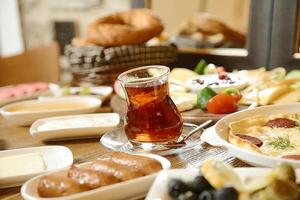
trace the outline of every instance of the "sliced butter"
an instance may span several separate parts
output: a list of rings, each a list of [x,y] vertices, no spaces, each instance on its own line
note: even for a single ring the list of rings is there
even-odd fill
[[[47,168],[47,167],[45,163],[41,154],[37,153],[27,153],[29,154],[16,155],[12,156],[0,157],[0,178],[7,178],[15,176],[20,176],[28,174],[44,172]]]

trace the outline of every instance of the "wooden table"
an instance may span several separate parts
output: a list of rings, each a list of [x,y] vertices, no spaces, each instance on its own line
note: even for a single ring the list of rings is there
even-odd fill
[[[110,153],[111,151],[101,146],[99,142],[99,138],[91,139],[83,139],[66,141],[56,142],[45,142],[37,141],[32,138],[29,133],[29,127],[20,127],[11,125],[4,119],[0,116],[0,150],[6,150],[19,148],[40,146],[49,145],[62,145],[70,148],[73,154],[74,159],[74,163],[80,163],[92,160]],[[198,146],[193,149],[178,155],[174,156],[167,156],[171,163],[173,168],[199,167],[204,160],[211,157],[215,157],[219,159],[232,164],[233,166],[238,167],[247,166],[246,164],[232,156],[227,153],[224,149],[220,148],[213,147],[207,144],[203,144]],[[0,199],[8,199],[12,200],[17,199],[22,199],[20,192],[20,187],[13,187],[15,188],[0,189]],[[101,110],[105,112],[110,112],[110,107],[105,107]]]

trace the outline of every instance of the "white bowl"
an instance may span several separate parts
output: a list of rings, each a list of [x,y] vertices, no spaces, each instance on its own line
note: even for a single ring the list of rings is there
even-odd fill
[[[191,91],[192,91],[196,93],[198,92],[205,87],[207,87],[207,86],[211,88],[218,93],[222,92],[227,89],[229,88],[242,89],[247,86],[248,82],[248,77],[242,75],[230,73],[226,74],[235,82],[233,83],[227,83],[216,85],[208,85],[207,83],[213,82],[218,80],[218,74],[212,74],[195,76],[188,79],[187,78],[186,85]],[[196,79],[199,79],[204,81],[204,84],[199,85],[201,84],[195,82]]]
[[[221,146],[227,148],[228,152],[235,156],[241,160],[251,165],[255,166],[274,167],[278,164],[284,162],[288,163],[295,167],[300,167],[300,160],[294,160],[274,157],[265,155],[248,150],[239,147],[232,144],[228,142],[227,138],[229,130],[229,123],[240,120],[244,118],[252,117],[256,115],[269,115],[284,114],[300,112],[300,103],[293,103],[291,104],[265,106],[252,109],[240,111],[229,115],[223,118],[216,123],[216,125],[204,131],[201,137],[201,139],[210,144],[216,146]]]
[[[54,84],[50,84],[49,87],[51,91],[49,93],[42,95],[39,96],[38,99],[43,100],[43,99],[61,97],[73,97],[79,96],[81,95],[76,95],[73,93],[79,92],[81,88],[79,87],[69,87],[70,91],[72,95],[65,95],[63,94],[64,90],[64,88],[63,88],[58,85]],[[88,87],[89,89],[93,94],[85,95],[82,96],[87,97],[94,97],[99,98],[102,100],[104,100],[112,94],[113,90],[114,89],[110,86],[91,86],[93,87]]]
[[[160,172],[154,181],[146,197],[146,200],[171,200],[170,196],[168,194],[168,190],[167,186],[169,181],[174,178],[183,180],[184,181],[189,182],[187,181],[192,181],[195,177],[199,175],[199,169],[189,168],[191,169],[178,169],[164,170]],[[271,169],[267,168],[249,168],[245,167],[247,168],[236,168],[234,169],[239,176],[243,180],[241,181],[249,179],[247,178],[251,178],[260,177],[266,175],[267,173],[271,171]],[[296,170],[297,182],[299,182],[300,180],[300,170]]]
[[[35,121],[30,128],[30,133],[35,139],[42,140],[57,140],[76,139],[84,137],[84,138],[99,137],[104,133],[111,130],[116,129],[120,122],[119,114],[115,113],[101,113],[99,114],[95,114],[73,115],[57,117],[45,118]],[[53,123],[47,127],[44,126],[48,123]],[[97,122],[99,124],[93,124]]]
[[[12,124],[17,125],[21,125],[25,126],[27,125],[31,125],[35,120],[47,117],[67,115],[81,114],[92,113],[97,111],[103,102],[99,99],[91,97],[61,97],[59,98],[54,98],[42,100],[33,100],[25,101],[9,104],[1,108],[1,113],[5,119],[9,120]],[[56,104],[57,103],[70,104],[75,102],[87,104],[82,108],[66,109],[62,108],[53,110],[47,109],[36,111],[25,111],[17,112],[11,110],[17,107],[29,105],[38,105],[47,107],[47,106]]]
[[[38,196],[37,189],[37,185],[39,180],[42,176],[35,177],[28,181],[22,186],[21,191],[22,197],[26,200],[86,200],[98,200],[100,199],[111,200],[128,199],[136,197],[141,197],[145,195],[149,189],[154,180],[158,173],[157,173],[119,183],[118,183],[102,187],[88,191],[79,193],[72,195],[63,197],[47,198],[42,198]],[[141,155],[147,157],[155,159],[161,163],[163,169],[169,169],[171,165],[169,161],[165,158],[157,155],[149,154],[136,154]],[[84,165],[89,163],[85,163]]]
[[[42,147],[23,148],[11,150],[0,151],[0,157],[13,156],[31,153],[38,153],[42,155],[44,161],[46,166],[47,166],[47,170],[41,173],[32,173],[20,176],[13,176],[5,178],[0,178],[0,188],[5,188],[9,187],[18,186],[20,185],[31,178],[46,172],[64,168],[69,166],[73,163],[73,159],[72,152],[67,147],[61,146],[40,146]]]

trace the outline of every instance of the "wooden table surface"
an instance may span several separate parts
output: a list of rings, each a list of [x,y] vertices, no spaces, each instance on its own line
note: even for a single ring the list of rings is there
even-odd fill
[[[83,139],[66,141],[54,142],[45,142],[37,141],[32,138],[29,133],[29,127],[20,127],[11,125],[4,119],[0,116],[0,150],[4,150],[15,149],[19,148],[40,146],[49,145],[62,145],[70,148],[73,154],[74,160],[76,164],[92,160],[110,153],[111,151],[100,145],[99,138],[91,139]],[[202,144],[190,150],[175,156],[168,156],[165,158],[169,159],[172,165],[172,168],[177,168],[196,167],[200,166],[203,161],[211,157],[215,157],[226,162],[230,163],[236,167],[249,166],[227,153],[224,149],[220,148],[213,147],[207,144]],[[22,199],[20,192],[20,187],[13,187],[15,188],[0,189],[0,199],[9,199],[13,200]],[[111,110],[109,106],[102,108],[102,112],[110,112]]]

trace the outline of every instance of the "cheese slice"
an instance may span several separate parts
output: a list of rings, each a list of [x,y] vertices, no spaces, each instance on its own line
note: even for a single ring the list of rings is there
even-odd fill
[[[259,91],[258,95],[259,105],[267,105],[271,103],[279,97],[284,94],[292,90],[292,88],[288,86],[279,86],[275,87],[272,87],[264,89],[260,91]]]
[[[288,93],[283,95],[277,99],[272,103],[276,104],[281,104],[288,103],[299,102],[300,100],[300,89],[297,89],[293,90]]]
[[[15,176],[20,176],[35,173],[39,173],[44,171],[48,168],[47,167],[41,154],[37,153],[29,153],[27,154],[17,155],[2,157],[0,157],[0,179],[3,178],[7,178]]]
[[[192,93],[178,92],[172,92],[170,95],[173,101],[180,112],[181,112],[193,109],[196,105],[197,97],[197,95]]]

